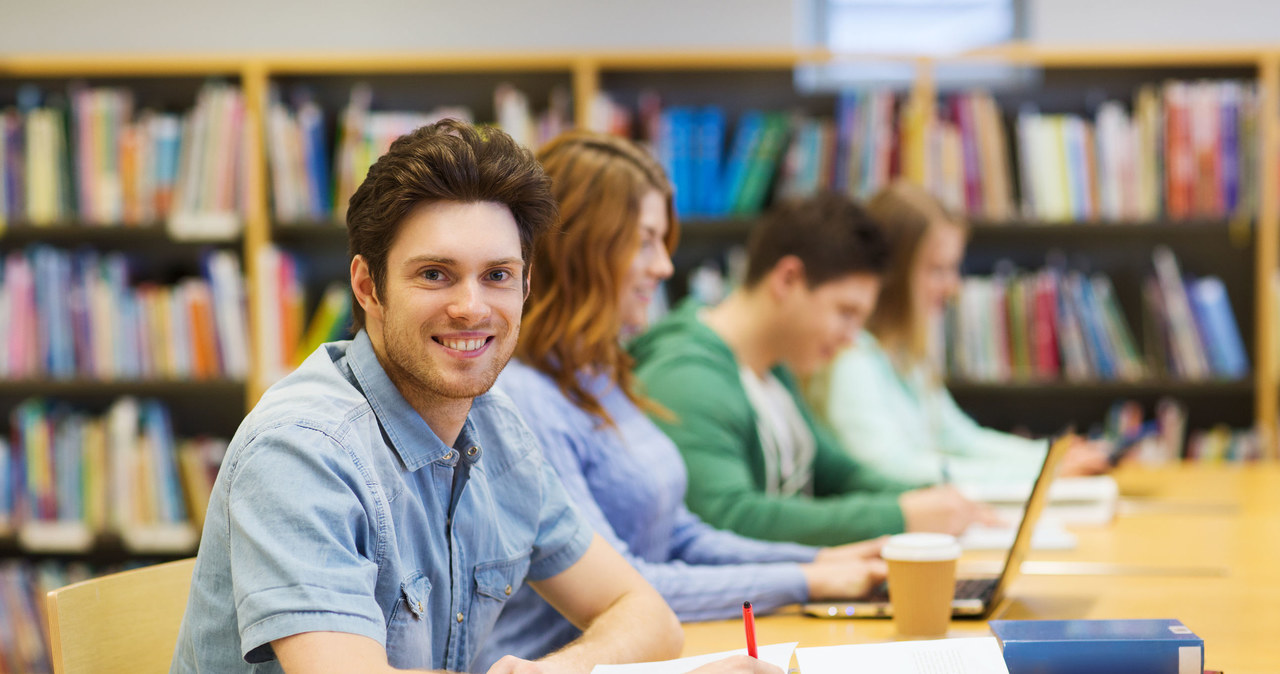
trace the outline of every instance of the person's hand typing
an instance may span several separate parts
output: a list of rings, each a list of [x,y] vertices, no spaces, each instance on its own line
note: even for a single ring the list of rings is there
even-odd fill
[[[1108,472],[1111,466],[1106,448],[1107,444],[1103,442],[1078,439],[1068,450],[1062,459],[1059,470],[1059,475],[1065,477],[1098,475]]]
[[[885,561],[877,557],[873,559],[849,560],[838,562],[816,563],[801,565],[808,585],[809,598],[813,600],[844,599],[864,596],[887,578],[887,566]]]
[[[814,561],[816,563],[840,562],[854,560],[864,560],[879,559],[883,548],[889,536],[882,536],[877,538],[838,546],[823,548],[818,551]]]
[[[1005,524],[990,506],[969,500],[951,485],[940,485],[906,492],[899,497],[899,504],[903,513],[906,532],[935,532],[959,535],[972,524],[977,523],[992,526],[1001,526]]]

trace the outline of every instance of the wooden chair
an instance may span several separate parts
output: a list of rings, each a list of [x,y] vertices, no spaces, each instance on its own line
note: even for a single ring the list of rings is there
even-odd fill
[[[163,674],[169,671],[179,629],[187,602],[195,557],[110,575],[66,586],[49,592],[47,596],[47,609],[54,674]]]

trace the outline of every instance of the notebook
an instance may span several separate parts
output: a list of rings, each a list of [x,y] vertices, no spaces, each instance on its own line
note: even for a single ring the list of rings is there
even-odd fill
[[[1074,434],[1066,434],[1056,439],[1050,446],[1025,506],[1023,516],[1000,573],[994,577],[986,576],[958,578],[952,608],[953,616],[979,618],[989,615],[1001,601],[1008,587],[1016,580],[1022,563],[1031,546],[1032,534],[1044,509],[1051,484],[1059,462],[1076,438]],[[879,587],[866,597],[842,601],[810,602],[803,607],[808,615],[827,618],[870,617],[877,618],[892,617],[892,610],[886,584]]]

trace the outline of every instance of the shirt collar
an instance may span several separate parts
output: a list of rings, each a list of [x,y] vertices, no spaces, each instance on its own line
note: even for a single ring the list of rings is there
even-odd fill
[[[469,414],[462,428],[454,447],[450,447],[441,440],[403,396],[387,375],[378,360],[366,331],[361,329],[353,339],[346,353],[347,360],[355,377],[393,450],[397,454],[408,470],[416,470],[432,463],[440,463],[452,466],[467,454],[466,449],[477,445],[475,427]],[[473,455],[472,462],[479,456]]]

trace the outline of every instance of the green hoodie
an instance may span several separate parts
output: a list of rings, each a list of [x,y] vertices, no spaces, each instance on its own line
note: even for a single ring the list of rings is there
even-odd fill
[[[829,433],[816,424],[812,412],[798,392],[793,376],[781,364],[772,370],[790,392],[815,438],[816,449],[811,469],[811,494],[771,495],[766,493],[765,460],[757,429],[757,419],[740,378],[740,366],[728,345],[696,316],[701,305],[689,300],[631,344],[630,351],[637,361],[636,374],[645,394],[674,414],[674,419],[655,415],[654,420],[680,449],[688,470],[687,506],[709,524],[753,538],[821,545],[835,545],[903,531],[904,523],[896,488],[860,469]]]

